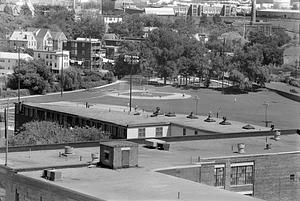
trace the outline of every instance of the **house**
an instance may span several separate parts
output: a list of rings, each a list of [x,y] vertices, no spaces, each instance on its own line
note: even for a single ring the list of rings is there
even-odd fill
[[[62,70],[60,69],[65,69],[69,68],[69,60],[70,62],[69,52],[67,51],[57,51],[39,50],[34,50],[34,59],[39,59],[44,60],[46,65],[50,67],[54,73],[58,73]],[[63,61],[62,59],[63,57]]]
[[[63,32],[50,31],[50,32],[52,36],[53,46],[53,50],[56,50],[61,51],[63,48],[63,43],[67,41],[67,38]]]
[[[150,35],[148,34],[154,30],[158,29],[158,27],[143,27],[143,30],[142,30],[144,34],[143,33],[143,38],[146,38]]]
[[[37,49],[42,50],[53,50],[53,42],[51,32],[49,29],[31,28],[28,28],[27,31],[29,31],[35,34],[37,42]]]
[[[35,35],[33,32],[27,31],[17,30],[19,31],[14,31],[8,39],[8,46],[13,49],[17,49],[15,48],[20,47],[27,49],[37,49],[37,40]]]
[[[106,58],[109,59],[114,60],[119,55],[118,53],[118,49],[119,49],[121,45],[122,39],[121,39],[115,34],[110,33],[108,34],[104,34],[103,39],[102,37],[103,45],[104,50],[105,48],[106,54]]]
[[[14,67],[18,65],[19,58],[21,60],[26,60],[26,61],[34,59],[30,56],[30,55],[22,53],[18,54],[20,53],[2,52],[0,52],[0,75],[4,75],[11,74],[14,72]]]
[[[42,50],[62,50],[62,43],[68,40],[67,39],[67,38],[63,32],[59,31],[54,31],[49,29],[37,28],[28,28],[27,30],[28,32],[32,32],[36,37],[37,41],[37,49]]]
[[[66,50],[70,52],[70,62],[76,65],[81,66],[84,68],[89,69],[100,69],[102,65],[102,61],[101,54],[103,50],[101,48],[101,42],[99,39],[85,38],[78,38],[75,40],[70,40],[63,44],[63,49]]]

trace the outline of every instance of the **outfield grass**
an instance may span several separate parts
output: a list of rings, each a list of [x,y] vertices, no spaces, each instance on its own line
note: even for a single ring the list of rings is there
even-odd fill
[[[292,128],[300,128],[300,103],[290,100],[270,91],[263,89],[262,91],[245,94],[235,95],[224,95],[219,91],[209,89],[185,90],[169,86],[159,87],[149,86],[148,88],[152,91],[171,93],[183,93],[192,95],[192,98],[187,99],[169,100],[138,100],[133,99],[133,106],[137,106],[148,111],[154,111],[158,105],[164,112],[169,112],[169,111],[177,113],[188,114],[192,111],[196,114],[196,101],[195,96],[198,96],[198,103],[197,112],[202,115],[206,115],[211,111],[215,117],[217,112],[219,113],[219,117],[226,116],[228,120],[242,121],[248,123],[260,125],[264,126],[265,114],[265,110],[264,101],[269,103],[267,114],[268,120],[272,121],[275,127],[287,129]],[[129,101],[129,100],[122,98],[108,96],[104,95],[110,90],[118,90],[119,86],[113,86],[107,89],[87,91],[77,93],[65,94],[63,98],[58,95],[38,97],[39,98],[31,98],[24,101],[33,102],[48,102],[64,100],[64,101],[87,102],[94,104],[100,103],[127,106]],[[122,90],[126,89],[123,84]],[[136,88],[141,89],[141,87]]]

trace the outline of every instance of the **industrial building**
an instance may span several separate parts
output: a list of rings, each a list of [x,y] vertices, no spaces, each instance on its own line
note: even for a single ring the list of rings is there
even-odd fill
[[[4,164],[5,158],[4,149],[1,149],[0,160],[0,198],[7,200],[64,200],[80,201],[85,200],[93,201],[108,200],[177,200],[237,201],[272,200],[295,201],[299,199],[300,165],[299,135],[294,133],[289,135],[282,135],[278,138],[259,136],[261,137],[250,137],[223,139],[215,139],[169,142],[170,146],[169,151],[145,148],[142,141],[140,145],[131,142],[117,141],[102,142],[92,146],[84,143],[75,145],[71,152],[62,145],[57,145],[22,147],[10,149],[6,166]],[[114,155],[119,162],[126,158],[127,165],[131,154],[133,167],[122,166],[115,170],[99,165],[94,165],[104,160],[108,161],[109,164],[113,164],[110,159]],[[99,152],[99,146],[102,157],[95,157]]]

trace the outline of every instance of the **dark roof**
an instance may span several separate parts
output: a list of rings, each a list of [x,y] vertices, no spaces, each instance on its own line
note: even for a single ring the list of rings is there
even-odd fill
[[[127,141],[108,141],[104,142],[100,142],[100,145],[103,145],[111,147],[137,147],[138,145],[139,144]]]

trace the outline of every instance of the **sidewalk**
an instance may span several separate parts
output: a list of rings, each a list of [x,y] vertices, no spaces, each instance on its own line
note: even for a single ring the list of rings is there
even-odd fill
[[[272,90],[283,96],[292,100],[300,102],[300,88],[289,85],[285,83],[277,82],[273,82],[269,83],[266,83],[265,85],[267,89]],[[299,93],[293,93],[289,91],[292,89],[293,89],[297,91]]]
[[[22,99],[23,98],[29,98],[45,96],[57,95],[61,93],[62,92],[54,92],[52,93],[48,93],[44,95],[35,95],[23,96],[19,97]],[[97,87],[91,88],[88,90],[98,89],[104,88],[110,86],[124,82],[125,82],[127,81],[123,81],[117,80],[118,81],[108,84]],[[65,91],[62,93],[66,94],[80,92],[85,91],[88,89],[77,89],[79,90],[69,91]],[[8,98],[4,98],[0,99],[0,101],[7,101],[8,99],[11,100],[15,100],[19,98],[17,97],[6,97]]]

